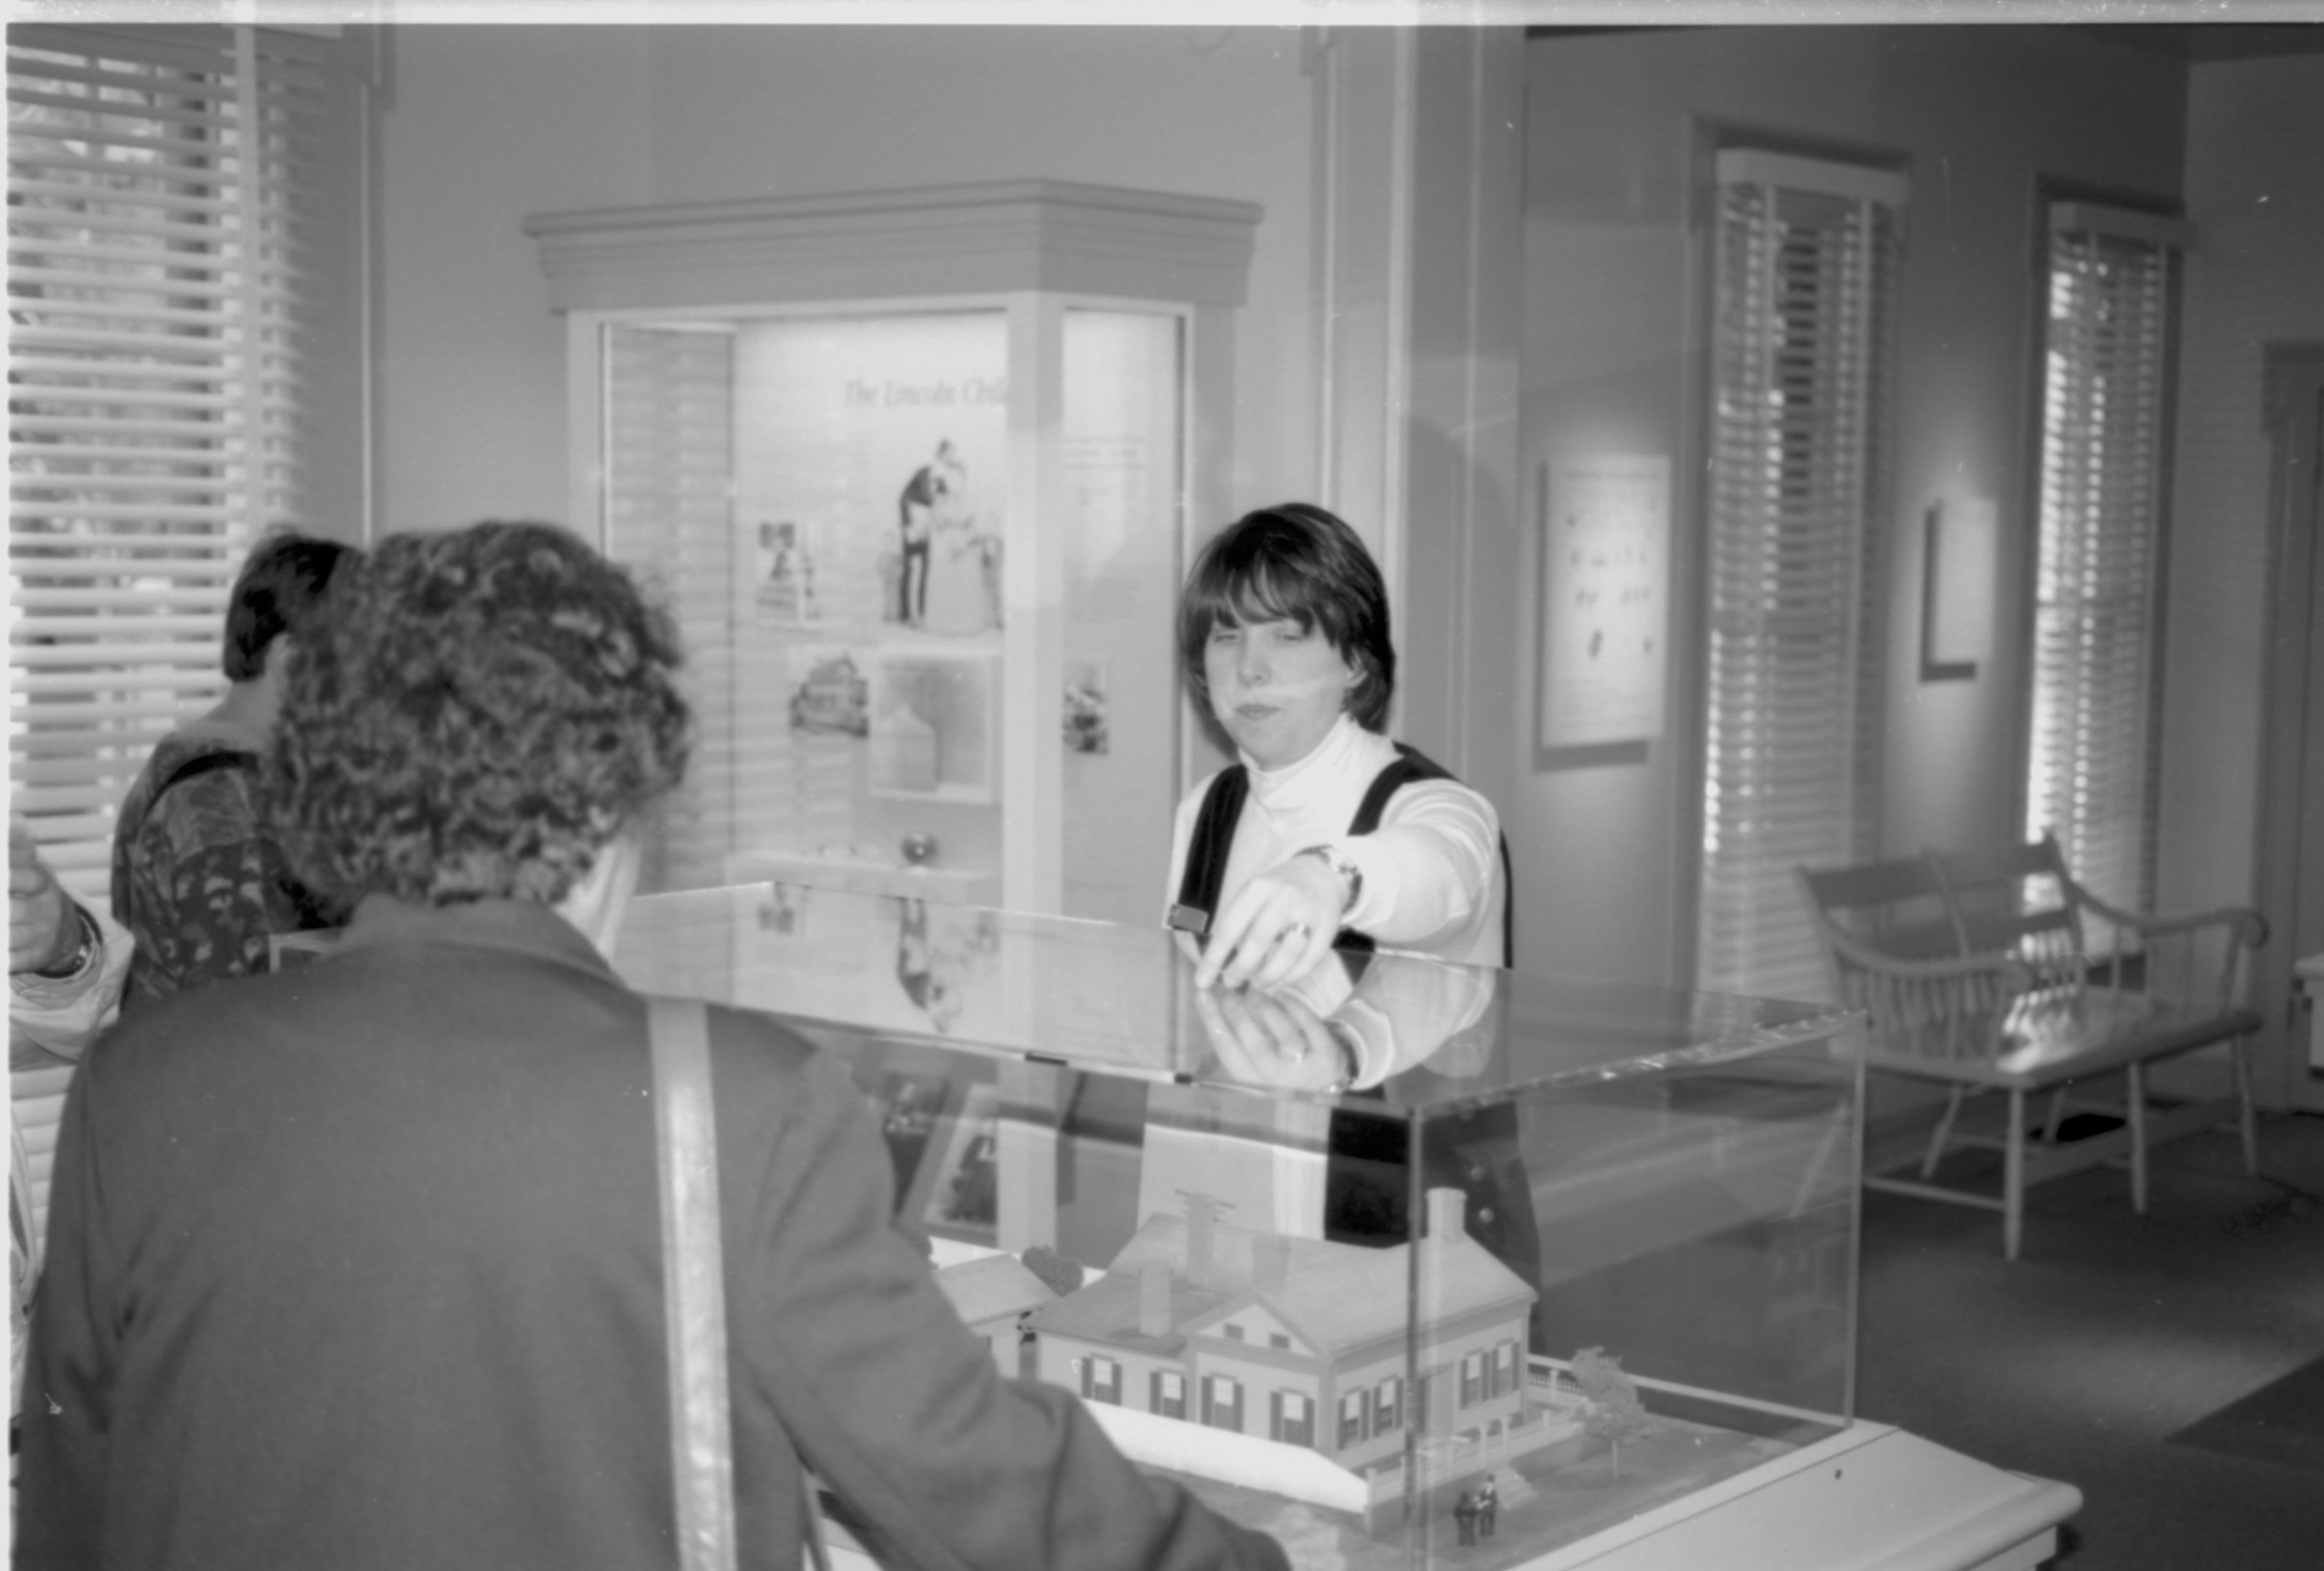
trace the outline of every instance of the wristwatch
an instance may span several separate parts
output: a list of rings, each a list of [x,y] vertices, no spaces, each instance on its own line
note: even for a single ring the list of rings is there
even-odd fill
[[[1342,880],[1343,896],[1342,910],[1342,916],[1354,908],[1362,893],[1363,877],[1360,868],[1344,850],[1331,843],[1319,843],[1304,848],[1294,855],[1317,857],[1324,861]]]
[[[76,947],[61,960],[52,965],[38,969],[33,975],[53,980],[74,978],[87,967],[100,941],[100,934],[93,920],[76,904],[70,908],[79,932],[79,940]]]

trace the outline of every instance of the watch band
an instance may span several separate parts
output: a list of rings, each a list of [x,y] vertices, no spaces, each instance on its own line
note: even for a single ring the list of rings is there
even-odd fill
[[[1342,917],[1355,907],[1362,894],[1363,877],[1361,869],[1347,853],[1337,846],[1325,842],[1305,847],[1295,854],[1298,856],[1313,856],[1323,859],[1342,880],[1343,896]]]
[[[78,978],[88,965],[101,941],[101,935],[93,918],[75,902],[69,906],[79,933],[78,942],[64,960],[51,966],[38,969],[32,974],[45,979],[61,980]]]

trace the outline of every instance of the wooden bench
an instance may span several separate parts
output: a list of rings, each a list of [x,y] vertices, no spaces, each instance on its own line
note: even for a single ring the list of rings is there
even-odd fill
[[[1867,1013],[1861,1058],[1869,1070],[1945,1086],[1946,1103],[1912,1177],[1890,1169],[1867,1172],[1867,1187],[2002,1211],[2006,1257],[2018,1256],[2027,1187],[2105,1162],[2127,1161],[2135,1211],[2146,1210],[2148,1150],[2164,1141],[2226,1124],[2239,1130],[2246,1170],[2257,1172],[2256,1129],[2243,1041],[2262,1021],[2239,1001],[2251,951],[2265,940],[2264,919],[2246,907],[2167,917],[2122,910],[2098,898],[2071,877],[2052,838],[1991,855],[1917,857],[1796,874],[1824,952],[1835,1000]],[[2147,1071],[2156,1062],[2225,1043],[2233,1091],[2229,1095],[2172,1105],[2150,1098]],[[2060,1139],[2070,1092],[2120,1075],[2122,1094],[2098,1104],[2122,1120],[2118,1127],[2075,1140]],[[1956,1145],[1998,1147],[2005,1157],[2000,1193],[1936,1182],[1940,1162]],[[1961,1116],[1968,1098],[1983,1091],[2006,1093],[2007,1108],[1998,1134],[1969,1127]],[[2030,1098],[2051,1097],[2039,1141],[2029,1140]]]

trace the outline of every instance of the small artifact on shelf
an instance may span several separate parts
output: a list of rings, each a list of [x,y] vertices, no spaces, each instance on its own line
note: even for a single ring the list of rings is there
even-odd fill
[[[909,708],[900,704],[872,727],[871,777],[875,789],[933,795],[938,787],[938,737],[935,727]]]
[[[814,665],[791,695],[788,716],[793,730],[813,733],[865,736],[869,730],[869,681],[860,674],[851,656],[843,651]]]

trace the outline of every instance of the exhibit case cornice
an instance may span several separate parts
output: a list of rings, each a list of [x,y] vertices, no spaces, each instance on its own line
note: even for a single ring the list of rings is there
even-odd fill
[[[1403,955],[1339,953],[1298,988],[1269,995],[1194,988],[1187,942],[1167,931],[770,881],[641,897],[629,914],[616,962],[635,987],[774,1015],[853,1066],[894,1162],[899,1226],[927,1240],[931,1272],[1005,1373],[1075,1391],[1124,1451],[1248,1523],[1324,1544],[1345,1567],[1818,1566],[2033,1567],[2080,1501],[2072,1489],[1999,1471],[1856,1415],[1854,1383],[1862,1083],[1849,1044],[1858,1016],[1835,1008],[1455,966]]]
[[[651,852],[648,887],[678,888],[786,877],[1120,921],[1146,915],[1166,875],[1169,813],[1189,770],[1191,722],[1177,695],[1170,616],[1193,529],[1224,519],[1234,336],[1261,209],[1250,204],[1051,179],[543,214],[528,220],[554,309],[567,317],[571,521],[661,588],[681,620],[701,737],[696,768]]]

